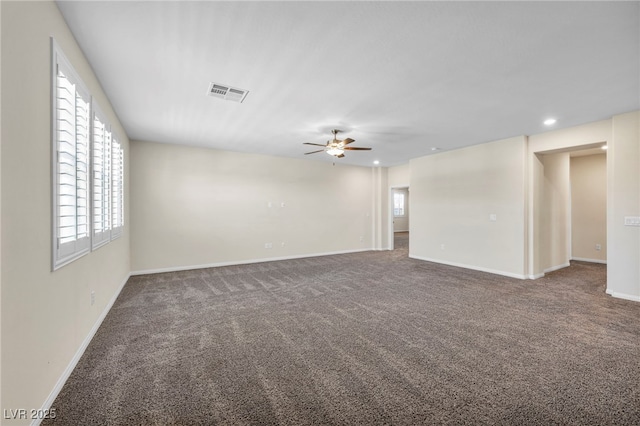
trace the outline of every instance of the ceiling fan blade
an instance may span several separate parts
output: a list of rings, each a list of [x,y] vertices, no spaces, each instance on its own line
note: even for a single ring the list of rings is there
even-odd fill
[[[373,148],[359,147],[345,147],[342,149],[347,150],[370,150]]]
[[[309,145],[320,146],[324,147],[327,145],[323,144],[309,143],[302,143],[305,144]]]
[[[316,151],[308,152],[303,155],[306,155],[320,152],[324,152],[324,150],[318,150]]]
[[[346,156],[343,154],[338,155],[336,157],[338,158],[342,158]]]
[[[347,138],[343,140],[343,144],[345,145],[349,144],[353,142],[355,142],[355,140],[350,138]]]

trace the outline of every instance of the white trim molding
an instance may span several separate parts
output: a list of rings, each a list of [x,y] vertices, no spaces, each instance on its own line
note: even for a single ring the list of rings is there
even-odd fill
[[[385,249],[382,249],[365,248],[367,249],[357,249],[341,251],[308,254],[289,256],[242,260],[193,265],[169,267],[134,271],[130,272],[132,276],[170,272],[174,272],[209,268],[240,265],[260,263],[276,261],[288,260],[326,256],[345,254],[370,251],[381,251]]]
[[[523,274],[519,274],[487,268],[469,265],[452,262],[445,261],[422,257],[416,256],[410,254],[409,257],[413,259],[421,260],[451,266],[479,271],[519,279],[527,279],[527,276]]]
[[[572,257],[571,260],[586,262],[603,264],[607,264],[607,260],[593,259],[576,257]]]
[[[544,270],[543,273],[543,275],[557,270],[565,268],[570,266],[570,262],[569,262],[562,264],[553,266]]]
[[[606,294],[616,298],[632,301],[636,302],[640,302],[640,296],[638,295],[633,295],[622,293],[616,292],[612,290],[609,288],[606,289]]]

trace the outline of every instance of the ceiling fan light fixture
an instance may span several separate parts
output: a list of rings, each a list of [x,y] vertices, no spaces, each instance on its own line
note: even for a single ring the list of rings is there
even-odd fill
[[[325,151],[330,155],[335,156],[337,156],[342,155],[344,152],[344,150],[339,148],[340,147],[331,147]]]
[[[333,140],[329,140],[325,145],[315,143],[307,142],[302,143],[305,145],[309,145],[318,146],[324,148],[318,150],[305,153],[307,155],[325,151],[328,154],[337,158],[341,158],[345,157],[344,152],[347,150],[353,151],[360,150],[371,150],[371,148],[363,147],[357,147],[345,146],[350,144],[356,140],[349,138],[342,140],[337,140],[337,134],[341,131],[337,129],[333,129],[332,132],[333,136]]]

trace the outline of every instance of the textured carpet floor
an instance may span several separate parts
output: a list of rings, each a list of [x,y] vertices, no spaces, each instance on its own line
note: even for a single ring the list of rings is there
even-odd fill
[[[408,259],[406,235],[400,235],[394,252],[370,252],[132,277],[53,405],[58,417],[42,424],[90,425],[303,424],[543,424],[640,424],[640,304],[605,296],[606,266],[579,262],[532,282]]]

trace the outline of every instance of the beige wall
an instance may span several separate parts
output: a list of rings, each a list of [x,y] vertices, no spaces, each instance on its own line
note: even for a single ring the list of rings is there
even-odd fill
[[[614,116],[612,122],[612,139],[607,152],[608,190],[608,202],[607,227],[608,247],[607,292],[615,296],[640,301],[640,227],[624,226],[624,216],[640,216],[640,111]]]
[[[374,233],[375,237],[374,250],[387,250],[392,242],[392,227],[390,227],[390,211],[388,207],[390,202],[390,194],[388,190],[389,178],[388,168],[379,167],[373,169],[375,179],[374,195],[376,210],[376,214],[374,218]]]
[[[523,278],[525,273],[525,204],[526,200],[525,169],[526,137],[516,137],[411,160],[411,216],[410,230],[411,236],[410,253],[411,257]],[[496,221],[489,220],[492,214],[496,215]]]
[[[409,162],[408,164],[388,168],[389,187],[393,188],[400,187],[405,187],[409,186],[410,178],[410,172],[411,170]]]
[[[129,270],[129,233],[126,225],[123,237],[51,273],[51,115],[50,36],[54,37],[64,52],[121,136],[128,165],[128,141],[95,76],[53,2],[3,2],[1,6],[1,59],[2,63],[1,128],[1,210],[2,356],[2,409],[39,409],[47,402],[81,349],[128,276]],[[90,304],[90,291],[95,290],[95,305]],[[14,424],[4,418],[2,424]],[[125,169],[125,185],[129,172]],[[125,206],[129,199],[125,193]]]
[[[541,237],[539,249],[540,261],[544,272],[548,272],[569,266],[570,254],[570,170],[569,153],[563,153],[542,155],[543,174],[542,201],[539,206],[541,225],[540,233]]]
[[[381,200],[374,198],[379,169],[338,165],[302,160],[145,142],[133,141],[131,151],[131,188],[132,270],[136,272],[191,268],[200,266],[234,263],[373,249],[375,207]],[[272,248],[266,250],[265,243],[272,243]]]
[[[305,161],[136,142],[129,153],[129,143],[96,78],[53,2],[0,2],[0,61],[2,65],[0,103],[0,207],[1,211],[0,280],[0,379],[1,409],[36,409],[47,405],[131,271],[165,269],[387,247],[389,240],[389,187],[410,183],[412,192],[411,256],[513,276],[535,275],[545,270],[540,255],[543,215],[537,210],[544,197],[545,166],[534,153],[605,141],[609,143],[607,159],[607,247],[609,255],[607,292],[612,295],[640,301],[640,228],[623,226],[624,216],[640,216],[640,112],[622,114],[607,120],[530,137],[527,161],[524,156],[528,138],[519,137],[412,160],[410,165],[387,169],[337,166]],[[125,154],[125,204],[125,232],[121,238],[56,271],[51,273],[50,39],[53,35],[122,138]],[[90,290],[96,291],[96,304],[90,305]],[[526,224],[529,228],[529,245],[525,238]],[[264,249],[265,242],[272,242],[273,249]],[[489,214],[496,214],[496,222],[489,221]],[[130,243],[129,229],[135,230]]]
[[[605,263],[607,258],[606,233],[606,210],[607,206],[606,199],[607,194],[606,189],[607,180],[606,175],[606,154],[602,154],[572,157],[570,158],[571,204],[571,259],[592,261]],[[596,245],[600,247],[599,251]]]
[[[611,139],[612,127],[612,119],[607,119],[582,125],[533,135],[529,136],[529,152],[536,153],[542,152],[566,150],[608,141]]]

